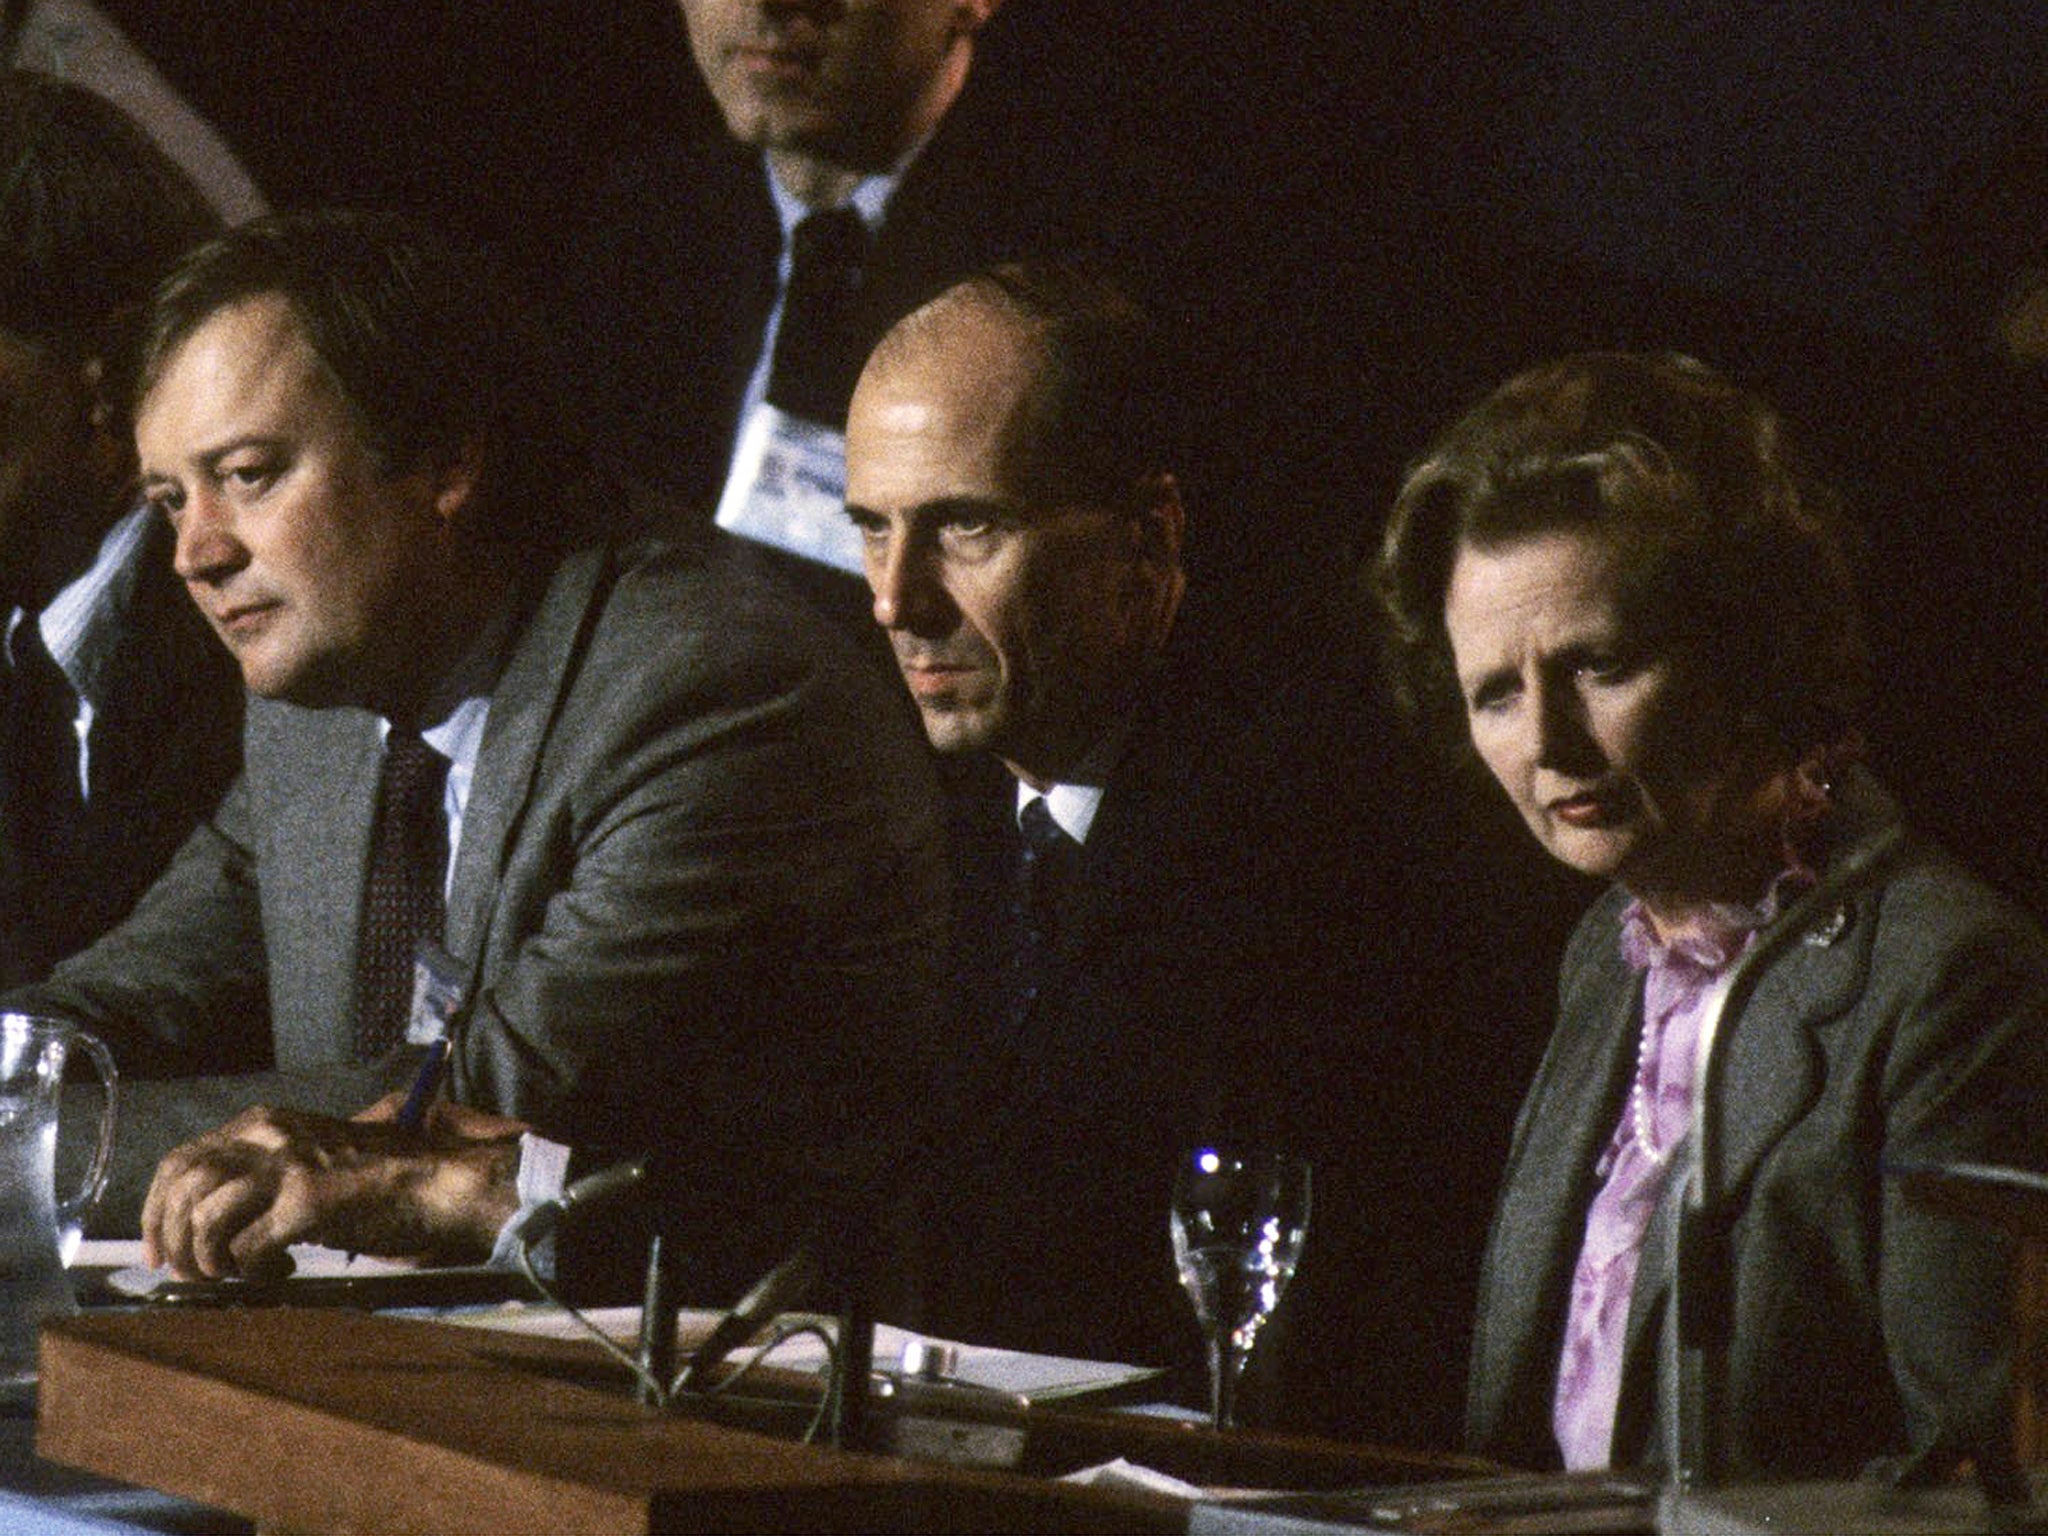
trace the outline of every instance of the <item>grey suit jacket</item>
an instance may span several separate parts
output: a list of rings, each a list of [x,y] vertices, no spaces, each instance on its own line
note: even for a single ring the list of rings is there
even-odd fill
[[[1774,962],[1724,1041],[1726,1116],[1721,1177],[1734,1207],[1732,1322],[1721,1441],[1746,1475],[1848,1475],[1875,1457],[1973,1448],[2000,1432],[2007,1406],[2007,1251],[1996,1236],[1910,1207],[1880,1173],[1884,1159],[1909,1153],[2048,1167],[2048,948],[2032,923],[1930,849],[1914,844],[1891,872]],[[1550,1409],[1571,1278],[1596,1182],[1593,1168],[1623,1109],[1639,1026],[1642,979],[1621,960],[1618,921],[1628,896],[1617,888],[1596,904],[1577,930],[1563,963],[1559,1023],[1519,1119],[1482,1273],[1466,1428],[1473,1450],[1526,1466],[1557,1464]],[[1669,1187],[1649,1230],[1627,1323],[1627,1357],[1614,1446],[1618,1465],[1657,1459],[1661,1446],[1655,1389],[1677,1201]],[[1864,776],[1849,781],[1838,837],[1852,838],[1896,813]]]
[[[569,555],[542,582],[494,690],[451,884],[447,944],[473,978],[452,1054],[452,1088],[461,1101],[517,1116],[586,1153],[661,1151],[694,1210],[739,1218],[854,1134],[856,1107],[888,1125],[887,1107],[844,1086],[867,1077],[914,1087],[936,1005],[945,916],[943,847],[926,754],[876,672],[775,588],[737,578],[714,552],[589,549]],[[258,702],[249,710],[245,772],[127,922],[14,1003],[75,1017],[105,1035],[128,1071],[180,1079],[144,1085],[121,1120],[121,1182],[104,1228],[128,1221],[160,1153],[252,1101],[282,1101],[346,1113],[411,1073],[411,1053],[351,1064],[355,940],[381,746],[372,714]]]

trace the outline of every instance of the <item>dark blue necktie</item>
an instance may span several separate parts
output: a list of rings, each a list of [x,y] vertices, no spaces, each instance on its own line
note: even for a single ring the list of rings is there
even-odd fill
[[[1019,816],[1020,841],[1013,892],[1012,917],[1016,941],[1013,959],[1010,1012],[1012,1024],[1021,1023],[1033,1006],[1047,977],[1058,936],[1061,894],[1080,846],[1055,822],[1043,797],[1028,801]]]

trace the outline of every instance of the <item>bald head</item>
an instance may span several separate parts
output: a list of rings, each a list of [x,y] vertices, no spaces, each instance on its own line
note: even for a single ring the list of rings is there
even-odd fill
[[[917,476],[925,490],[946,489],[979,496],[998,484],[1018,491],[1039,486],[1034,463],[1043,437],[1041,399],[1045,391],[1045,354],[1041,327],[957,287],[913,314],[885,337],[862,373],[848,413],[850,497],[857,473],[870,483],[877,477]]]
[[[1183,517],[1176,483],[1165,470],[1130,471],[1144,459],[1110,443],[1089,411],[1104,370],[1085,366],[1094,356],[1133,355],[1102,348],[1087,332],[1108,323],[1134,337],[1143,333],[1130,306],[1118,299],[1110,320],[1100,307],[1053,306],[1049,295],[1106,291],[1076,279],[1049,280],[1013,267],[960,284],[898,324],[872,356],[853,397],[847,433],[847,511],[861,530],[876,620],[886,629],[933,742],[940,750],[993,749],[1026,781],[1045,784],[1067,777],[1122,710],[1171,626],[1184,583],[1179,564]]]
[[[1172,381],[1160,339],[1145,314],[1120,291],[1088,273],[1064,266],[1005,264],[968,278],[909,315],[883,338],[870,365],[900,370],[910,360],[939,353],[969,371],[968,388],[981,368],[1028,370],[1028,382],[1009,400],[1018,413],[1012,451],[1026,457],[1015,466],[1052,495],[1116,500],[1147,479],[1171,472],[1177,458]]]

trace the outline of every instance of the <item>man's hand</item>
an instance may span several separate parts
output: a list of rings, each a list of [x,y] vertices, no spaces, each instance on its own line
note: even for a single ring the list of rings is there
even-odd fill
[[[287,1245],[309,1241],[360,1252],[460,1260],[487,1257],[502,1224],[517,1210],[518,1121],[440,1104],[421,1130],[399,1129],[379,1104],[352,1121],[295,1110],[257,1107],[170,1152],[159,1165],[141,1216],[146,1261],[183,1279],[273,1275],[285,1268]]]
[[[445,1139],[480,1140],[519,1136],[530,1128],[526,1122],[437,1098],[427,1111],[423,1127],[428,1133]],[[393,1124],[409,1095],[402,1089],[389,1094],[352,1116],[353,1122]]]

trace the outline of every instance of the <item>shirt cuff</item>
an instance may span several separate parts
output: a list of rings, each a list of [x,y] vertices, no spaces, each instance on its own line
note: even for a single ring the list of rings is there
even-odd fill
[[[524,1220],[537,1205],[559,1198],[566,1184],[571,1148],[528,1132],[521,1135],[516,1187],[519,1207],[500,1230],[488,1264],[494,1268],[517,1268],[516,1239]],[[555,1269],[552,1233],[533,1246],[529,1256],[536,1272],[551,1280]]]

